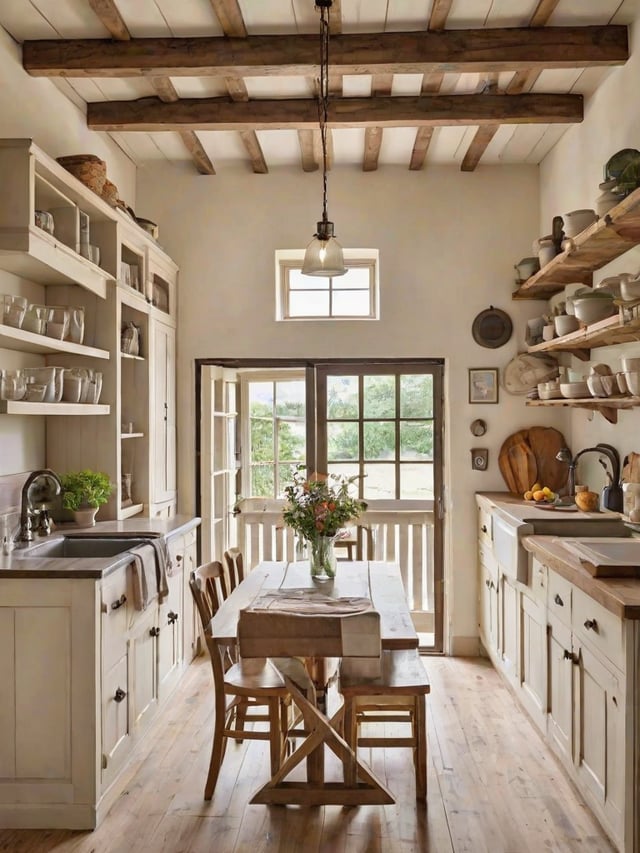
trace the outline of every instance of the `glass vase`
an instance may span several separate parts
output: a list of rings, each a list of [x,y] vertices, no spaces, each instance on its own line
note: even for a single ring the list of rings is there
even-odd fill
[[[327,581],[335,578],[336,571],[335,536],[322,536],[320,535],[308,541],[308,549],[311,575],[312,579],[319,581]]]

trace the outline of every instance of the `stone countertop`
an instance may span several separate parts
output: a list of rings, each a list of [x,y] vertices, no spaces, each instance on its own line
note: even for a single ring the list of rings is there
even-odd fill
[[[489,507],[495,507],[513,518],[516,522],[531,523],[538,521],[547,522],[551,520],[555,521],[568,521],[587,520],[597,522],[610,522],[622,518],[622,514],[607,510],[595,512],[584,512],[580,510],[570,511],[555,509],[543,509],[531,502],[510,493],[502,492],[478,492],[475,496]]]
[[[51,579],[99,579],[109,574],[129,559],[126,552],[109,557],[71,558],[24,557],[15,555],[15,551],[8,555],[0,555],[0,579],[24,579],[28,578]],[[92,528],[80,528],[74,524],[64,524],[57,526],[51,536],[38,541],[52,541],[64,534],[82,533],[83,536],[112,536],[117,533],[133,537],[137,534],[145,535],[154,534],[163,536],[169,541],[173,536],[182,535],[197,527],[200,523],[200,518],[187,516],[176,516],[172,518],[134,518],[118,521],[97,522]]]
[[[640,618],[640,580],[631,578],[610,578],[596,579],[582,565],[577,557],[562,546],[562,539],[554,536],[527,536],[522,539],[523,546],[541,562],[575,585],[610,611],[621,618],[636,620]]]

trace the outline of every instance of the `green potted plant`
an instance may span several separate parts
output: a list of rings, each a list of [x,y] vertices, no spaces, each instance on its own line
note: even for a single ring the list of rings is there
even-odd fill
[[[73,512],[75,521],[81,526],[91,526],[95,524],[95,516],[100,506],[107,503],[114,487],[106,473],[86,469],[76,472],[70,472],[61,476],[62,490],[62,503],[64,508]]]

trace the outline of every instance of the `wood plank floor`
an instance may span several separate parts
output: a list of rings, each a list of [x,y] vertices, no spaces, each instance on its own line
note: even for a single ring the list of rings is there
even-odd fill
[[[454,853],[538,853],[550,851],[582,851],[610,853],[613,847],[495,671],[482,659],[426,658],[433,689],[428,701],[429,753],[428,804],[416,805],[409,750],[363,750],[363,754],[398,799],[394,806],[328,807],[307,808],[247,805],[251,794],[268,778],[265,744],[257,741],[229,745],[214,799],[207,804],[202,798],[209,757],[212,707],[211,675],[208,661],[202,658],[190,667],[171,704],[140,747],[134,765],[128,770],[125,790],[96,832],[0,830],[0,850],[12,853],[285,853]]]

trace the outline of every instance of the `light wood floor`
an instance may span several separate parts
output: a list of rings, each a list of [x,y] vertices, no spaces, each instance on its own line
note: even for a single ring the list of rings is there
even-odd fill
[[[201,659],[189,669],[170,707],[144,742],[136,764],[128,774],[126,789],[96,832],[0,830],[0,850],[15,853],[263,853],[267,851],[342,853],[535,853],[554,851],[610,851],[614,849],[490,664],[480,659],[426,658],[433,689],[428,701],[429,753],[428,805],[416,806],[409,750],[374,750],[370,756],[374,769],[397,797],[396,805],[345,809],[338,807],[307,808],[247,805],[251,793],[267,779],[267,758],[262,741],[229,746],[214,799],[207,804],[202,798],[210,747],[211,675],[208,661]]]

